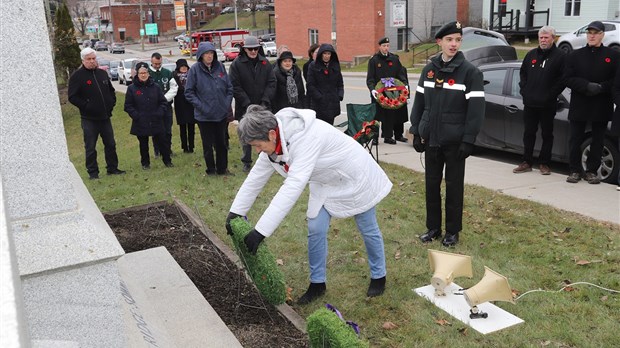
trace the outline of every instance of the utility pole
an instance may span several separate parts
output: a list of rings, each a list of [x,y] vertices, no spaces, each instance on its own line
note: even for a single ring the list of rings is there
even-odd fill
[[[114,29],[115,25],[112,24],[112,13],[111,0],[108,0],[109,18],[109,20],[107,28],[109,29],[110,25],[112,25],[111,42],[112,45],[114,42]]]
[[[337,32],[337,28],[336,21],[337,23],[336,6],[336,0],[332,0],[332,4],[331,2],[332,7],[332,11],[331,25],[332,23],[331,39],[334,49],[336,49],[337,43],[337,36],[336,38]]]
[[[191,5],[192,1],[190,0],[186,0],[187,8],[187,16],[186,20],[187,32],[189,36],[190,40],[189,41],[189,57],[191,60],[192,56],[192,45],[191,36],[192,16]]]
[[[144,47],[143,30],[146,30],[144,29],[143,20],[143,13],[142,0],[140,0],[139,4],[140,28],[140,38],[142,51],[144,51]]]
[[[237,9],[237,0],[234,0],[234,9],[235,25],[235,30],[238,30],[238,26]]]

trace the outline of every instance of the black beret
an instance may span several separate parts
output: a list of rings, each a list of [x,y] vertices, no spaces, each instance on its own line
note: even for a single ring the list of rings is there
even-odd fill
[[[457,33],[462,35],[462,28],[461,23],[457,21],[453,21],[453,22],[448,23],[443,26],[439,29],[435,35],[435,39],[440,39],[447,35],[453,34]]]
[[[388,37],[384,37],[382,38],[378,41],[379,46],[380,45],[381,45],[385,43],[389,43],[390,42]]]

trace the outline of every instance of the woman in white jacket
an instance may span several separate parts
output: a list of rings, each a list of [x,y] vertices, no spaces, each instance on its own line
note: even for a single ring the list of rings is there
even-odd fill
[[[288,213],[308,184],[310,193],[307,212],[308,224],[308,252],[310,271],[310,286],[304,295],[298,300],[298,304],[307,304],[326,292],[327,235],[331,218],[344,218],[353,216],[366,246],[371,276],[371,281],[367,293],[369,297],[381,295],[385,289],[386,269],[383,239],[376,220],[375,207],[391,190],[392,184],[381,168],[357,142],[327,123],[317,120],[313,110],[285,108],[274,115],[259,105],[251,105],[239,124],[238,132],[241,143],[252,145],[259,154],[258,160],[239,190],[228,214],[226,226],[230,232],[230,220],[239,216],[245,216],[274,171],[285,177],[283,184],[251,232],[244,239],[249,251],[255,253],[262,240],[271,235]]]

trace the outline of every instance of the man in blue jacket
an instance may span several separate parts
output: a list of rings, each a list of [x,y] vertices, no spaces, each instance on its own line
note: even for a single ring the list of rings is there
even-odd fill
[[[98,68],[95,51],[88,47],[81,51],[82,66],[70,76],[68,90],[68,98],[71,103],[79,108],[81,117],[85,150],[85,156],[86,168],[90,179],[99,179],[96,146],[98,137],[101,136],[104,146],[105,158],[107,166],[107,173],[113,175],[126,173],[118,168],[118,160],[112,124],[110,118],[116,102],[115,91],[106,72]]]
[[[231,106],[233,95],[233,87],[223,64],[217,60],[216,50],[211,42],[200,42],[197,52],[198,62],[191,67],[188,73],[185,88],[185,97],[194,107],[194,117],[198,124],[201,136],[207,175],[226,175],[230,174],[227,167],[228,163],[228,152],[226,144],[226,133],[228,122],[227,117]],[[213,147],[216,153],[215,159],[213,153]]]

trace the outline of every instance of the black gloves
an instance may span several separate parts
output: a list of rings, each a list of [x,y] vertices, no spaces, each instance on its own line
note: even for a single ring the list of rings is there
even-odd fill
[[[413,146],[416,152],[421,153],[425,151],[425,145],[426,144],[422,143],[422,138],[418,135],[414,135],[413,142]]]
[[[256,254],[258,247],[265,237],[254,229],[253,229],[245,236],[244,241],[249,252],[254,255]]]
[[[603,90],[602,86],[598,83],[589,82],[586,87],[586,95],[589,96],[594,96],[600,94]]]
[[[458,150],[457,157],[460,160],[464,160],[471,155],[474,149],[474,145],[469,143],[462,142]]]
[[[231,235],[233,234],[232,229],[230,224],[231,220],[232,220],[238,217],[242,217],[241,216],[230,211],[226,219],[226,224],[225,226],[228,234]]]

